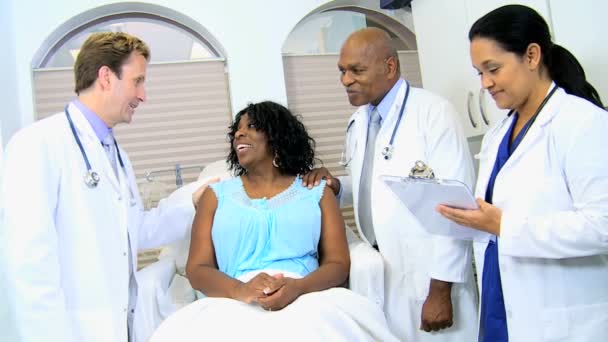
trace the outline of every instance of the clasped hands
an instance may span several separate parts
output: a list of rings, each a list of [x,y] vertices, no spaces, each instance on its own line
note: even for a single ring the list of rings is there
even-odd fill
[[[270,311],[275,311],[280,310],[293,302],[301,293],[297,279],[286,277],[281,273],[272,275],[262,272],[257,275],[247,282],[242,282],[237,286],[235,299],[248,303],[257,303],[264,309]]]

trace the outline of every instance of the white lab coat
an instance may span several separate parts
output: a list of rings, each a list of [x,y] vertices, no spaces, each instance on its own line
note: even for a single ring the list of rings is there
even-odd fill
[[[493,204],[502,209],[501,234],[498,240],[500,270],[505,303],[509,338],[513,341],[605,341],[608,335],[608,156],[608,113],[586,101],[558,89],[541,112],[521,143],[499,173],[494,185]],[[488,181],[494,165],[499,145],[514,118],[508,117],[485,135],[479,156],[480,164],[476,196],[484,199]],[[480,278],[486,244],[475,243],[475,256]]]
[[[190,195],[181,195],[161,203],[157,209],[144,212],[131,165],[125,152],[120,150],[125,166],[126,173],[118,166],[120,180],[117,180],[103,148],[89,123],[75,106],[70,105],[69,111],[93,169],[100,174],[101,180],[96,188],[88,188],[83,181],[86,170],[85,163],[63,112],[37,122],[15,134],[7,146],[4,166],[1,199],[5,206],[0,239],[3,263],[11,299],[9,306],[17,325],[6,329],[16,329],[21,341],[102,341],[127,341],[127,317],[129,274],[129,262],[136,271],[138,249],[156,246],[185,237],[194,212]],[[128,261],[128,240],[133,252]]]
[[[376,238],[385,262],[385,311],[390,327],[402,341],[471,341],[475,339],[477,328],[477,294],[472,272],[472,243],[429,235],[385,184],[379,179],[380,175],[407,176],[415,161],[422,160],[433,168],[437,177],[460,180],[472,185],[474,174],[469,150],[455,111],[447,101],[422,89],[411,88],[409,96],[400,126],[396,134],[392,159],[384,160],[381,151],[388,143],[397,119],[407,86],[404,81],[377,136],[372,188],[372,217]],[[347,134],[349,150],[345,152],[350,162],[347,168],[348,175],[339,178],[342,184],[341,206],[354,204],[358,231],[364,240],[358,217],[358,197],[369,115],[368,105],[359,108],[350,119]],[[453,286],[452,295],[454,307],[454,326],[437,333],[427,333],[419,329],[422,305],[426,298],[431,278],[458,283]]]

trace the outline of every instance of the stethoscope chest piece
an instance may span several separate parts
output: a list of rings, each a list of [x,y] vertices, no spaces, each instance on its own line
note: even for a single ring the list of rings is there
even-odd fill
[[[70,115],[68,111],[68,106],[66,106],[64,110],[72,133],[75,141],[80,151],[85,164],[87,170],[83,178],[84,182],[88,188],[96,188],[100,181],[100,176],[98,172],[93,171],[90,163],[81,141],[76,131],[74,124]],[[120,166],[126,176],[125,164],[122,159],[116,140],[114,140],[114,144],[116,151],[117,156]],[[130,194],[130,201],[129,203],[131,207],[135,206],[137,203],[133,194],[132,187],[128,186]]]
[[[98,173],[94,171],[90,170],[88,170],[85,175],[84,178],[85,184],[90,188],[96,188],[99,183],[100,179],[100,177]]]
[[[397,119],[392,132],[391,137],[388,144],[382,149],[381,153],[384,160],[391,160],[393,155],[394,149],[394,145],[395,137],[401,121],[403,117],[405,107],[409,96],[410,86],[406,80],[406,90]]]
[[[388,144],[382,149],[381,153],[384,160],[391,160],[393,155],[394,149],[394,143],[396,134],[403,116],[405,107],[409,96],[410,86],[406,80],[406,90],[401,107]],[[348,149],[349,137],[349,131],[351,127],[355,122],[355,120],[351,120],[347,126],[346,135],[344,146],[339,163],[340,166],[348,167],[352,158],[353,151]],[[356,147],[356,139],[355,141],[355,149]]]
[[[393,149],[394,149],[392,145],[388,145],[384,147],[382,151],[382,154],[385,160],[390,160],[392,157],[393,153]]]

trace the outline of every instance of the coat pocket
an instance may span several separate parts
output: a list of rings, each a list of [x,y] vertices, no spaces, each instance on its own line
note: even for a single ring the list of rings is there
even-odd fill
[[[543,337],[543,341],[568,341],[572,342],[595,341],[604,341],[608,335],[608,302],[598,303],[598,304],[571,306],[570,307],[545,309],[542,311]]]

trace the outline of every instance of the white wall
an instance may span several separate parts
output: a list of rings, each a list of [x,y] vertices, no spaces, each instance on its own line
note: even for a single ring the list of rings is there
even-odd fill
[[[12,51],[14,44],[14,39],[12,31],[11,8],[11,4],[5,1],[0,0],[0,37],[4,38],[4,50],[0,55],[1,74],[4,81],[0,82],[0,103],[2,103],[2,109],[0,109],[0,170],[2,170],[3,160],[3,142],[2,137],[7,136],[6,130],[10,127],[18,127],[19,122],[9,122],[9,119],[14,120],[18,120],[18,116],[14,115],[10,116],[9,113],[17,113],[17,102],[15,98],[14,83],[15,77],[14,66],[15,60]],[[6,303],[11,299],[7,297],[7,290],[3,289],[6,282],[4,279],[4,272],[0,271],[0,318],[1,326],[12,326],[14,324],[14,319],[8,312]],[[17,339],[13,334],[12,329],[5,329],[2,333],[2,338],[8,341],[13,341]],[[0,200],[0,223],[2,220],[3,208]],[[3,251],[0,251],[0,266],[4,257]],[[0,239],[3,238],[2,227],[0,227]],[[1,183],[2,172],[0,172],[0,181]],[[7,336],[6,333],[11,334]]]
[[[0,0],[0,37],[3,37],[3,50],[0,54],[0,59],[1,73],[3,81],[0,82],[0,102],[2,105],[0,112],[0,143],[3,147],[9,136],[21,126],[20,110],[18,106],[20,93],[17,90],[17,80],[15,50],[15,42],[16,38],[14,33],[13,8],[12,1],[8,1]],[[0,145],[0,152],[2,150]]]
[[[575,3],[558,0],[551,0],[550,5],[554,36],[554,40],[572,53],[582,65],[585,71],[587,79],[595,88],[598,92],[604,105],[608,108],[608,70],[606,66],[608,54],[608,46],[605,35],[608,31],[608,24],[606,16],[608,12],[608,3],[604,0],[580,0]]]
[[[353,5],[378,10],[379,0],[300,0],[296,1],[274,0],[237,0],[229,1],[207,0],[148,0],[149,4],[167,7],[191,18],[202,25],[222,46],[227,56],[232,108],[234,113],[250,102],[272,100],[287,104],[281,50],[284,41],[300,20],[319,7],[331,7],[335,5]],[[101,0],[61,0],[53,1],[21,0],[1,0],[0,5],[0,30],[8,40],[3,50],[8,53],[0,54],[5,82],[0,87],[0,93],[7,98],[0,113],[3,130],[4,144],[16,130],[32,122],[34,118],[32,92],[32,62],[37,52],[51,33],[71,18],[97,7],[122,2]],[[401,11],[384,11],[389,15],[411,27]]]

